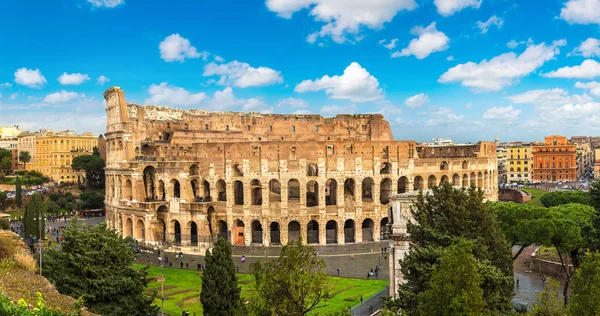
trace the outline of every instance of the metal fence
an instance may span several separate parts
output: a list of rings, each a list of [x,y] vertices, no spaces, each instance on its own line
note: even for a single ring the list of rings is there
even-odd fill
[[[383,290],[377,293],[361,303],[351,308],[350,311],[352,316],[360,316],[371,315],[378,311],[382,308],[382,298],[385,296],[389,296],[389,284]]]

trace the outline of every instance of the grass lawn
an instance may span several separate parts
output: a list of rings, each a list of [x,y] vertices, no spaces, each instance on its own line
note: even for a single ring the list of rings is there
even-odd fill
[[[550,247],[542,246],[540,249],[538,258],[539,257],[541,259],[560,263],[560,258],[557,251],[555,247]]]
[[[533,196],[531,200],[526,203],[529,204],[536,206],[544,207],[545,206],[541,203],[540,199],[543,195],[547,193],[546,191],[538,189],[532,188],[522,188],[525,192],[529,193]]]
[[[183,310],[189,311],[193,315],[202,315],[202,308],[200,304],[199,296],[201,285],[201,276],[196,270],[185,270],[170,268],[164,268],[165,313],[172,315],[180,315]],[[329,277],[330,281],[333,287],[331,292],[334,296],[323,302],[313,315],[325,315],[332,312],[341,310],[345,307],[349,307],[359,304],[361,295],[364,301],[369,297],[384,289],[388,282],[387,280],[370,280]],[[254,277],[249,274],[238,274],[238,278],[239,284],[242,289],[242,296],[245,301],[251,300],[254,290]],[[160,267],[150,267],[149,271],[150,277],[160,277]],[[160,297],[161,282],[151,282],[148,287],[149,291],[157,288]],[[161,300],[156,298],[156,305],[161,306]],[[144,265],[135,264],[138,267],[143,267]]]

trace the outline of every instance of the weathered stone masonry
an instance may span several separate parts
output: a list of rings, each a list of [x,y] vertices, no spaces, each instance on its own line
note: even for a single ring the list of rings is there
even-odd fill
[[[324,118],[318,115],[269,115],[254,113],[212,112],[127,104],[122,90],[113,86],[105,92],[107,120],[106,212],[110,226],[141,241],[153,244],[172,242],[190,251],[209,246],[214,238],[223,237],[238,245],[260,244],[264,245],[283,244],[299,238],[310,244],[339,244],[378,241],[388,220],[389,197],[395,194],[419,190],[447,181],[459,186],[474,184],[485,190],[487,199],[497,199],[497,177],[495,144],[491,142],[449,147],[420,147],[412,141],[394,141],[389,125],[381,115],[339,115],[334,118]]]

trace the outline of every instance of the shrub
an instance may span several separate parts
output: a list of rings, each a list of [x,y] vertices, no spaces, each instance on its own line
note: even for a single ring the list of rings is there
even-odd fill
[[[0,229],[7,230],[11,229],[10,228],[10,224],[9,220],[3,218],[1,219],[0,220]]]

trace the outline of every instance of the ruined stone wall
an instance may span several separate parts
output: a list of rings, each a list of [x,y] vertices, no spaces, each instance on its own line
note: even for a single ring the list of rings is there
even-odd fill
[[[210,244],[216,237],[223,237],[238,245],[259,244],[263,245],[282,244],[301,238],[305,242],[315,244],[340,244],[379,241],[382,228],[386,223],[389,198],[393,194],[418,190],[447,181],[459,186],[474,183],[485,191],[488,199],[497,199],[497,179],[495,146],[492,142],[450,147],[451,153],[427,153],[428,147],[418,150],[414,141],[393,141],[388,123],[379,115],[340,115],[328,119],[317,115],[265,115],[250,113],[215,113],[123,104],[123,91],[113,87],[104,94],[107,101],[107,128],[106,209],[109,224],[124,234],[151,243],[173,242],[187,249],[196,249]]]

